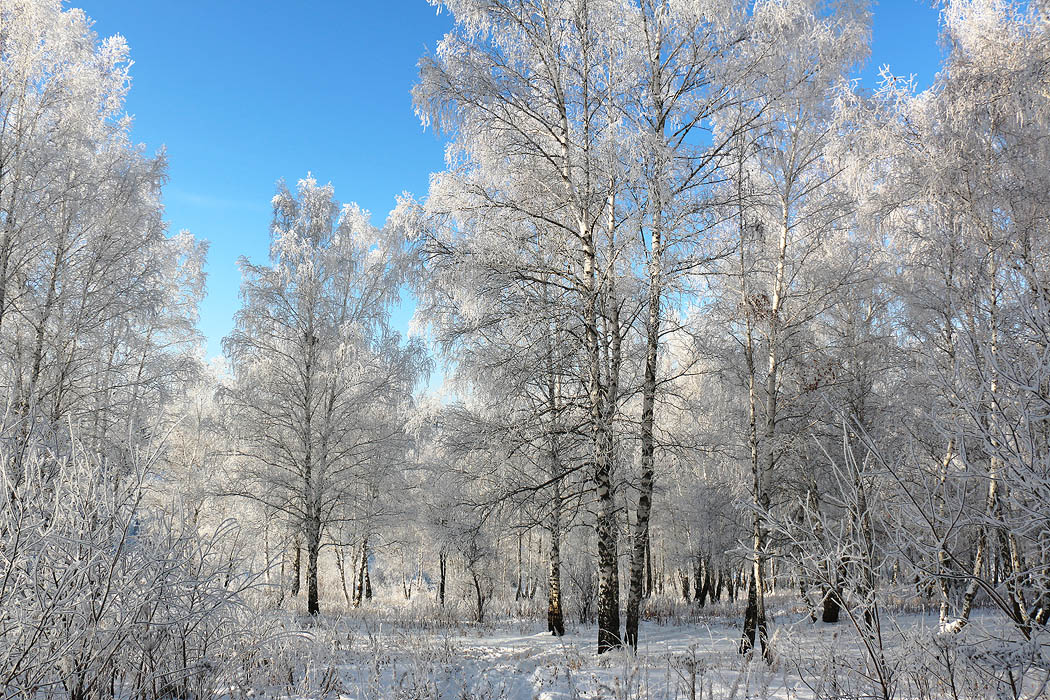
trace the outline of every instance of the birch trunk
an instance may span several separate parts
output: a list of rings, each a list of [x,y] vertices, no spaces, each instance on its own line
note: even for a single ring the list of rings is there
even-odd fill
[[[585,315],[585,338],[589,373],[588,388],[592,434],[594,478],[598,507],[598,513],[595,524],[598,560],[598,654],[620,647],[618,563],[614,497],[613,493],[611,455],[612,439],[607,421],[608,388],[602,384],[598,320],[599,300],[595,250],[593,230],[581,219],[580,224],[581,236],[585,242],[584,251],[584,278],[586,286]]]
[[[348,588],[347,588],[345,567],[344,562],[344,555],[341,547],[335,547],[335,557],[337,569],[339,575],[341,586],[345,601],[348,606],[352,603]]]
[[[293,579],[291,583],[290,592],[292,596],[298,596],[300,591],[301,581],[301,540],[297,536],[293,542],[294,552],[292,570]]]
[[[315,513],[310,516],[307,526],[307,581],[308,585],[307,598],[308,614],[316,616],[319,612],[318,564],[320,547],[320,519],[319,514]]]
[[[556,372],[554,357],[554,343],[560,339],[556,321],[551,329],[551,341],[547,349],[548,402],[551,413],[548,440],[551,479],[553,491],[549,524],[550,543],[548,581],[548,630],[555,636],[564,636],[564,621],[561,600],[561,570],[560,552],[562,532],[561,514],[562,510],[562,483],[563,471],[559,451],[560,412],[562,407],[561,394],[561,378]],[[545,298],[547,291],[546,286],[544,290]]]
[[[661,284],[661,234],[658,224],[652,233],[652,249],[650,264],[647,330],[647,347],[642,400],[641,433],[641,470],[638,502],[632,544],[625,635],[625,642],[637,650],[640,605],[643,593],[643,583],[646,541],[648,541],[655,467],[655,450],[654,437],[656,380],[660,326]]]
[[[560,555],[561,521],[560,485],[556,483],[556,493],[550,519],[550,567],[548,579],[548,630],[555,636],[562,637],[565,632],[561,600]]]
[[[767,488],[775,460],[776,420],[778,381],[780,371],[778,349],[780,315],[786,291],[786,260],[789,237],[789,204],[785,197],[782,205],[776,268],[769,309],[755,309],[768,316],[764,408],[762,440],[755,435],[752,441],[753,471],[753,503],[755,508],[752,525],[753,560],[751,573],[754,595],[749,588],[748,605],[741,647],[742,653],[750,653],[760,642],[764,658],[771,663],[773,656],[769,642],[768,623],[765,605],[765,551],[767,533],[764,524],[764,515],[770,508],[770,497]],[[751,420],[755,421],[756,397],[752,372],[749,390]],[[753,346],[749,322],[747,343],[750,360],[753,367]]]

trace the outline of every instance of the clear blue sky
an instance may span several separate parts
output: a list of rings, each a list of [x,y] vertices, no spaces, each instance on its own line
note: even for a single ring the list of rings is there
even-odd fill
[[[124,34],[131,48],[133,82],[126,109],[134,116],[133,138],[153,151],[166,144],[171,178],[165,190],[166,216],[173,230],[187,229],[210,242],[207,297],[201,308],[201,329],[207,339],[207,357],[218,355],[238,305],[239,272],[234,264],[241,254],[262,262],[267,255],[270,202],[276,181],[284,176],[291,184],[311,171],[320,182],[331,181],[341,202],[357,201],[380,225],[402,191],[425,197],[429,174],[443,167],[443,144],[430,132],[424,133],[413,112],[409,92],[416,79],[416,62],[452,25],[448,13],[439,14],[424,0],[317,0],[310,2],[259,0],[72,0],[94,20],[98,35]],[[873,56],[863,78],[871,86],[879,64],[888,63],[896,74],[916,74],[921,89],[930,85],[942,55],[937,44],[937,13],[928,0],[885,0],[874,7]],[[408,299],[394,319],[404,331],[413,306]]]

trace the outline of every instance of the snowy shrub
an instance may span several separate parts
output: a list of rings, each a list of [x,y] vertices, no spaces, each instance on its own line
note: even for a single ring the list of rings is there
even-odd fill
[[[79,449],[64,458],[30,446],[21,456],[4,455],[0,504],[0,686],[26,697],[208,697],[234,681],[237,661],[251,643],[246,631],[251,613],[241,604],[241,594],[256,585],[256,578],[239,570],[234,553],[226,550],[234,525],[226,524],[204,537],[175,516],[142,505],[149,477],[149,460],[131,459],[122,462],[96,459]]]

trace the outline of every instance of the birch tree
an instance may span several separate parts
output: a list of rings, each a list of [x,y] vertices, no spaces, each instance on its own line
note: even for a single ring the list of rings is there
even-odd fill
[[[739,124],[761,114],[759,125],[736,139],[734,165],[724,168],[735,189],[739,245],[730,284],[735,298],[732,309],[734,344],[739,350],[746,401],[746,452],[750,460],[752,528],[750,546],[752,563],[741,650],[748,653],[756,647],[756,633],[767,659],[772,659],[764,599],[767,576],[768,537],[763,514],[773,506],[777,467],[788,460],[796,432],[784,418],[807,413],[795,404],[802,396],[803,383],[791,381],[791,374],[801,369],[806,335],[813,319],[831,304],[832,294],[843,282],[817,272],[817,261],[825,258],[837,231],[843,228],[852,203],[835,181],[841,167],[828,151],[836,132],[831,91],[864,49],[864,12],[844,5],[835,16],[821,17],[809,2],[760,4],[755,8],[752,38],[763,78],[755,82],[739,110],[725,115],[727,132],[738,131]],[[768,50],[776,37],[790,47],[790,53]],[[820,56],[817,63],[797,61],[802,54]]]
[[[235,385],[225,396],[238,424],[238,450],[242,457],[237,463],[231,493],[257,500],[270,510],[282,514],[303,539],[307,557],[307,607],[310,614],[319,612],[318,559],[325,537],[334,525],[353,520],[358,483],[383,459],[382,467],[407,439],[403,429],[405,411],[426,358],[417,340],[406,343],[390,327],[390,308],[403,281],[407,263],[402,239],[392,230],[381,231],[370,225],[367,214],[352,206],[339,208],[330,185],[320,186],[310,177],[300,181],[294,194],[282,184],[275,195],[269,266],[243,261],[242,308],[236,316],[236,329],[223,341],[235,375]]]
[[[441,2],[456,17],[456,27],[421,64],[421,82],[415,91],[417,108],[426,124],[432,119],[452,136],[455,146],[450,152],[450,168],[468,171],[476,198],[492,210],[531,219],[560,258],[553,272],[574,298],[582,333],[576,340],[584,357],[594,486],[599,511],[596,517],[599,579],[599,652],[620,645],[620,627],[612,427],[619,405],[618,381],[622,362],[621,345],[627,322],[617,317],[627,296],[616,292],[616,278],[623,269],[623,237],[618,238],[617,192],[623,184],[614,155],[619,118],[610,108],[630,69],[619,60],[626,13],[618,2]]]
[[[631,188],[640,249],[638,256],[646,268],[644,326],[645,360],[641,392],[639,493],[632,534],[625,642],[637,648],[644,565],[657,464],[656,407],[662,388],[674,378],[657,376],[665,336],[675,331],[675,308],[667,308],[668,301],[691,293],[684,281],[710,267],[710,262],[727,253],[730,248],[718,233],[717,189],[712,185],[723,177],[719,168],[737,132],[712,132],[715,116],[730,106],[750,79],[754,61],[739,49],[747,37],[747,9],[740,3],[641,2],[632,3],[632,23],[637,29],[631,49],[638,64],[636,97],[629,97],[624,109],[631,115],[632,148],[625,155],[639,175]],[[753,124],[741,122],[737,130],[744,132]]]
[[[944,70],[931,90],[916,96],[908,81],[888,76],[880,97],[892,123],[894,161],[900,175],[884,193],[898,205],[888,220],[894,249],[908,283],[898,287],[906,309],[903,326],[919,370],[910,376],[918,424],[928,430],[913,437],[919,472],[895,470],[905,487],[900,495],[913,505],[912,550],[917,568],[937,584],[941,600],[940,624],[943,630],[957,631],[966,625],[978,594],[987,595],[1024,636],[1048,619],[1044,533],[1029,526],[1043,506],[1044,420],[1046,398],[1046,188],[1047,100],[1046,75],[1048,17],[1043,7],[977,0],[946,3],[942,38],[949,50]],[[951,590],[956,580],[966,583],[958,606],[953,606]]]
[[[207,247],[185,232],[168,238],[159,192],[166,175],[165,156],[148,157],[130,142],[130,120],[123,112],[128,83],[128,48],[120,36],[99,41],[81,10],[62,11],[61,3],[42,1],[0,3],[0,286],[0,352],[7,433],[27,442],[31,435],[61,443],[71,423],[78,437],[115,453],[139,437],[196,369],[196,306],[203,294],[202,264]],[[22,450],[11,452],[17,462]]]

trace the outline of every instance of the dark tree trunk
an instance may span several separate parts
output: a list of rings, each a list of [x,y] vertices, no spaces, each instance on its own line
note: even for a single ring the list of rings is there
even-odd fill
[[[619,583],[618,570],[616,506],[614,499],[612,477],[612,439],[603,415],[595,440],[596,486],[599,508],[596,524],[596,531],[598,562],[598,595],[597,599],[598,643],[598,654],[620,647],[622,641],[620,635]]]
[[[487,600],[487,595],[477,574],[472,574],[473,581],[476,595],[476,621],[483,624],[484,620],[485,604]]]
[[[739,648],[741,654],[751,654],[755,648],[756,643],[761,644],[763,656],[768,663],[772,661],[772,649],[769,642],[767,621],[761,595],[757,590],[761,583],[755,584],[761,576],[750,576],[748,586],[748,595],[743,632]]]
[[[704,607],[710,592],[710,565],[709,561],[705,561],[702,567],[698,564],[695,581],[696,581],[696,601],[699,607]]]
[[[598,570],[598,654],[617,648],[621,645],[620,629],[618,567],[615,513],[608,464],[599,473],[605,472],[599,479],[598,493],[602,511],[598,517],[597,528]]]
[[[319,612],[318,564],[320,547],[320,520],[315,517],[308,523],[307,542],[307,573],[308,595],[308,613],[316,616]]]
[[[825,593],[823,601],[822,621],[825,623],[838,623],[841,609],[841,600],[839,592],[833,588],[829,588]]]
[[[337,568],[345,601],[347,605],[351,605],[351,598],[347,587],[346,576],[344,561],[345,558],[341,546],[335,546],[335,556]]]
[[[757,596],[755,590],[754,578],[752,577],[749,583],[747,605],[745,611],[745,618],[742,637],[739,647],[739,654],[749,654],[754,648],[756,639],[757,613]]]
[[[522,553],[523,541],[522,535],[520,532],[518,536],[517,573],[517,583],[516,587],[515,600],[521,600],[525,595],[523,588],[523,551]]]
[[[561,524],[561,499],[560,482],[555,482],[555,492],[550,521],[550,568],[548,582],[548,630],[555,636],[564,636],[564,622],[561,601],[560,554]]]
[[[565,636],[564,623],[560,592],[560,555],[558,551],[558,545],[552,543],[549,586],[548,615],[548,630],[555,636]]]
[[[370,577],[370,571],[368,563],[368,555],[367,540],[366,544],[364,556],[363,570],[364,582],[364,600],[371,600],[373,596],[373,592]]]
[[[446,596],[446,586],[447,564],[447,553],[442,549],[439,554],[439,587],[438,585],[439,603],[441,606],[445,606]]]
[[[367,548],[366,541],[363,541],[356,560],[354,576],[355,580],[354,587],[354,607],[360,607],[364,597],[365,587],[365,579],[367,567]]]

